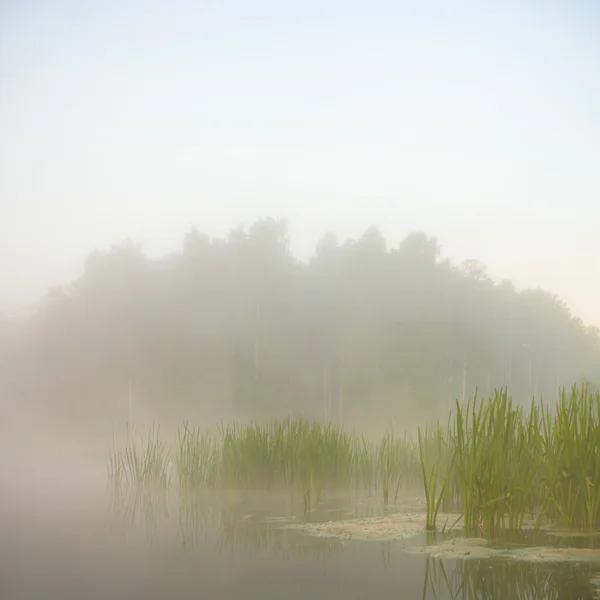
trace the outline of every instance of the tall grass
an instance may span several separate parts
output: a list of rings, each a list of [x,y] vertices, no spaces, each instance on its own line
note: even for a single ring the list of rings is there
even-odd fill
[[[569,395],[563,390],[554,416],[547,408],[541,414],[542,427],[539,432],[539,447],[544,459],[539,461],[539,483],[546,500],[546,511],[550,517],[561,522],[565,527],[572,528],[593,529],[600,526],[600,393],[591,394],[586,387],[582,386],[579,390],[574,386]]]
[[[440,505],[460,511],[463,515],[466,533],[494,536],[505,530],[521,529],[528,517],[536,528],[545,520],[570,528],[591,530],[600,527],[600,394],[589,392],[585,386],[573,386],[569,392],[562,388],[559,402],[552,407],[534,399],[527,410],[514,405],[506,390],[500,390],[483,402],[476,397],[462,405],[458,401],[454,412],[445,428],[438,423],[435,435],[440,451],[437,455],[437,465],[427,471],[424,466],[427,454],[420,432],[420,452],[428,515],[434,520],[428,526],[435,525],[435,516]],[[445,475],[443,490],[439,490],[441,468]]]
[[[246,426],[230,425],[221,427],[221,487],[272,489],[285,487],[301,491],[308,510],[318,499],[324,488],[347,488],[353,476],[353,440],[351,436],[339,428],[300,418],[294,419],[290,418],[267,424],[254,423]]]
[[[418,442],[421,473],[424,486],[426,505],[426,530],[431,531],[435,530],[437,517],[443,500],[447,497],[447,491],[455,461],[456,451],[451,449],[448,445],[448,440],[439,423],[433,431],[429,431],[427,427],[418,429]]]
[[[531,434],[535,432],[535,420],[524,421],[520,406],[515,408],[506,390],[501,390],[486,402],[475,399],[462,407],[457,403],[455,420],[451,426],[449,444],[454,444],[456,452],[456,469],[454,476],[458,478],[465,525],[468,531],[478,529],[480,533],[495,532],[503,528],[514,529],[522,527],[532,479],[536,472],[535,447],[531,445]],[[535,419],[537,412],[532,404],[531,419]]]
[[[114,443],[107,460],[107,467],[109,479],[113,486],[117,487],[124,483],[139,487],[151,487],[166,488],[169,483],[170,450],[165,442],[160,436],[160,429],[153,425],[145,440],[136,439],[134,430],[128,426],[126,432],[126,441],[123,449],[118,449]]]
[[[178,433],[176,451],[174,455],[175,471],[181,489],[185,492],[190,492],[204,486],[213,486],[218,482],[219,474],[219,450],[215,441],[207,434],[203,432],[197,427],[191,426],[186,422],[183,427]]]
[[[396,437],[392,431],[388,430],[384,435],[377,450],[376,459],[376,464],[379,468],[378,478],[381,483],[383,496],[383,501],[386,506],[389,502],[391,492],[393,492],[393,503],[396,502],[402,483],[413,484],[418,478],[418,448],[411,439],[405,434],[403,438]]]
[[[171,466],[181,490],[187,492],[205,488],[227,488],[265,490],[289,489],[302,495],[307,513],[319,500],[324,490],[357,489],[378,490],[385,504],[396,502],[400,489],[420,483],[425,489],[428,529],[435,530],[438,511],[461,513],[466,533],[491,536],[523,527],[527,520],[537,527],[547,520],[572,529],[598,529],[600,525],[600,393],[592,393],[584,386],[574,386],[570,391],[563,389],[555,406],[534,400],[525,408],[514,404],[505,389],[484,400],[475,397],[457,405],[446,423],[439,422],[419,429],[417,441],[387,431],[377,443],[336,426],[300,418],[288,418],[267,423],[221,424],[216,438],[186,423],[180,431],[172,453],[157,431],[154,427],[145,441],[138,442],[129,430],[124,450],[113,447],[107,462],[110,479],[116,487],[123,483],[168,487]]]
[[[307,511],[320,499],[323,490],[358,489],[379,489],[385,503],[395,502],[402,486],[418,484],[418,446],[406,436],[397,438],[391,431],[386,432],[379,443],[369,442],[330,423],[326,424],[301,418],[287,418],[267,423],[235,424],[220,424],[216,438],[187,423],[180,430],[171,456],[175,478],[181,490],[187,492],[203,488],[227,488],[260,490],[289,489],[301,494]],[[155,477],[158,464],[165,473],[166,447],[153,429],[146,444],[140,448],[128,431],[127,441],[123,450],[113,449],[108,459],[109,476],[113,482],[142,482]],[[166,477],[161,479],[166,486]]]

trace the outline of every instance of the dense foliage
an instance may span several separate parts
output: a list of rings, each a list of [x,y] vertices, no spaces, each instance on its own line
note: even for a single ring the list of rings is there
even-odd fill
[[[137,411],[142,404],[157,417],[170,414],[176,422],[205,410],[223,417],[296,414],[366,425],[368,420],[389,422],[417,411],[417,421],[443,412],[457,398],[471,395],[476,387],[485,395],[506,384],[516,401],[527,403],[533,394],[550,402],[556,399],[558,387],[585,378],[595,380],[600,374],[600,343],[597,329],[586,328],[555,295],[539,290],[517,292],[511,282],[494,283],[476,260],[457,266],[441,258],[437,240],[413,232],[396,248],[388,248],[381,234],[372,227],[359,239],[339,243],[333,235],[325,236],[307,265],[290,255],[285,222],[262,220],[246,230],[233,230],[227,240],[211,239],[195,230],[189,231],[179,252],[161,259],[148,259],[137,245],[126,242],[105,253],[95,252],[86,260],[84,274],[70,285],[50,292],[27,327],[16,328],[13,323],[1,323],[4,344],[0,348],[3,392],[20,401],[35,401],[76,419],[112,413],[122,422],[127,416],[127,397],[131,388]]]

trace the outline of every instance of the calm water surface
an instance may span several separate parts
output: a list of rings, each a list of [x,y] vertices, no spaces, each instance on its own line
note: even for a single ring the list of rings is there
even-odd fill
[[[530,565],[503,560],[441,560],[404,552],[405,542],[358,541],[309,536],[286,525],[303,522],[303,499],[292,500],[290,494],[214,493],[181,501],[174,495],[125,495],[119,498],[109,493],[102,476],[92,475],[88,468],[11,470],[4,466],[0,505],[0,596],[1,600],[26,599],[164,599],[312,599],[345,600],[379,598],[439,598],[558,599],[597,598],[595,579],[598,569],[576,564],[562,566],[543,564]],[[384,514],[380,502],[341,495],[325,498],[309,518],[323,521]]]

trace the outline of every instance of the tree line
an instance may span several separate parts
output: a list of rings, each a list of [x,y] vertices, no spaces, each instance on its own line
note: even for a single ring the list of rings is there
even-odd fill
[[[102,420],[107,415],[124,420],[132,410],[144,410],[157,417],[211,414],[251,417],[301,414],[355,424],[429,418],[443,413],[455,399],[507,386],[514,398],[526,403],[534,394],[553,401],[560,386],[586,379],[600,381],[600,337],[597,328],[586,327],[553,293],[537,289],[518,292],[510,281],[494,282],[477,260],[455,265],[443,258],[437,240],[418,231],[407,236],[398,246],[389,248],[378,229],[369,227],[359,239],[340,241],[331,233],[322,238],[309,262],[300,262],[290,253],[288,232],[284,222],[265,218],[246,229],[233,229],[227,239],[212,239],[193,228],[188,232],[179,251],[160,259],[148,259],[137,244],[126,241],[106,252],[93,252],[86,260],[82,277],[47,293],[35,315],[23,323],[0,320],[0,369],[4,396],[33,409],[87,422]]]

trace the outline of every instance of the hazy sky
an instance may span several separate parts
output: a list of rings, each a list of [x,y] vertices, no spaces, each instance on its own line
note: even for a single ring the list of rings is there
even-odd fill
[[[411,2],[197,0],[137,1],[0,1],[0,311],[28,311],[49,286],[78,277],[87,253],[130,237],[154,257],[178,248],[191,225],[212,235],[225,236],[229,229],[262,216],[286,217],[289,221],[293,252],[304,259],[327,230],[355,237],[371,224],[379,225],[391,245],[397,245],[407,232],[418,228],[438,237],[446,255],[457,261],[474,257],[488,264],[491,276],[512,278],[519,287],[540,285],[558,293],[587,323],[600,323],[600,5],[597,1]]]

